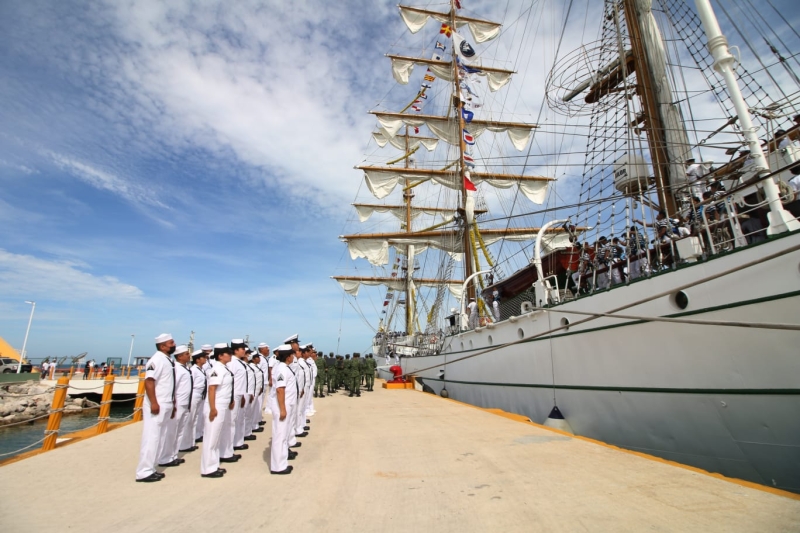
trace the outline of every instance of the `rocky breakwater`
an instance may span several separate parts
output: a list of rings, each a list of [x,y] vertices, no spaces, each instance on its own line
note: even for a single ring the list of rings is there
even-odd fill
[[[30,381],[23,383],[10,384],[0,386],[0,427],[10,424],[34,419],[47,415],[51,407],[55,388],[36,381]],[[63,415],[80,413],[85,408],[96,407],[100,405],[84,398],[71,398],[67,396],[64,407]]]

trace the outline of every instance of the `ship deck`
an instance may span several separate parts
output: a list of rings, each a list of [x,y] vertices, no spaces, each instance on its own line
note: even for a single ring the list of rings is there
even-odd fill
[[[272,476],[269,472],[269,424],[238,463],[224,465],[228,472],[222,479],[202,479],[199,474],[199,451],[186,455],[185,465],[166,469],[167,477],[159,483],[134,483],[142,424],[136,423],[0,467],[4,494],[0,501],[0,521],[5,532],[79,530],[87,532],[251,530],[282,527],[296,531],[414,531],[432,528],[438,532],[499,531],[779,531],[800,531],[800,496],[735,481],[544,428],[513,415],[481,409],[412,390],[377,389],[357,399],[339,394],[316,400],[317,415],[311,419],[311,430],[300,449],[291,476]]]

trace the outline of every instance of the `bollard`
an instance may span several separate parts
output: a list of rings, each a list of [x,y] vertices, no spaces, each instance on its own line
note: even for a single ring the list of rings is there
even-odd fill
[[[45,431],[45,439],[42,446],[42,451],[54,450],[57,438],[68,388],[69,386],[69,378],[63,377],[58,379],[50,411],[47,427]]]
[[[98,420],[97,435],[107,432],[114,384],[115,379],[113,375],[110,375],[105,378],[103,393],[101,403],[100,412]]]
[[[133,421],[140,421],[143,419],[143,415],[142,410],[145,391],[145,374],[140,372],[139,377],[139,383],[135,403],[134,410]]]

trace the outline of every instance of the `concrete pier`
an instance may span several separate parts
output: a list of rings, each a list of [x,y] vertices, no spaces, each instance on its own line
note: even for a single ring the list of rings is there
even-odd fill
[[[83,532],[159,532],[280,530],[291,531],[413,531],[460,532],[522,531],[529,532],[588,531],[800,531],[800,499],[795,495],[722,479],[687,468],[555,432],[527,422],[411,390],[376,390],[353,399],[340,394],[316,400],[317,415],[311,419],[310,435],[303,439],[292,475],[274,476],[269,474],[269,424],[238,463],[222,465],[229,471],[222,479],[204,479],[199,476],[199,451],[185,455],[186,464],[165,470],[167,478],[155,484],[134,483],[142,425],[138,423],[37,456],[1,467],[0,523],[4,532],[79,530]]]

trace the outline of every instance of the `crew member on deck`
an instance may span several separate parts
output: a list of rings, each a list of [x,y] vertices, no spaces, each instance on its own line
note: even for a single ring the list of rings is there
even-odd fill
[[[205,421],[203,415],[204,403],[207,396],[207,375],[204,369],[208,365],[209,358],[206,351],[201,349],[196,351],[192,355],[193,364],[191,368],[193,385],[191,413],[192,426],[194,429],[194,443],[202,442]]]
[[[231,349],[233,352],[233,357],[225,366],[234,374],[234,399],[235,403],[233,411],[231,415],[231,437],[230,448],[222,450],[223,456],[227,457],[233,454],[233,450],[243,450],[249,447],[244,442],[244,423],[246,399],[248,384],[247,380],[248,376],[246,364],[240,360],[245,357],[246,347],[242,339],[233,339],[231,342]]]
[[[208,372],[208,389],[207,402],[204,402],[204,413],[203,418],[205,422],[204,441],[201,456],[201,475],[205,477],[218,478],[224,474],[225,470],[219,468],[220,462],[237,462],[241,455],[237,455],[221,456],[224,451],[230,447],[231,433],[231,415],[234,409],[234,375],[226,366],[231,361],[231,350],[225,343],[214,345],[213,357],[216,359],[211,361],[211,367]]]
[[[148,361],[145,368],[145,397],[143,407],[143,428],[139,462],[137,467],[136,482],[152,482],[159,481],[166,475],[156,472],[155,467],[159,449],[163,435],[163,426],[165,421],[174,417],[175,387],[175,380],[174,365],[169,356],[176,350],[175,342],[170,334],[164,333],[155,338],[157,352]]]
[[[177,428],[175,446],[172,458],[177,459],[178,452],[186,453],[198,450],[194,443],[194,430],[191,408],[194,401],[194,386],[192,372],[188,365],[191,356],[187,346],[179,346],[174,355],[176,362],[176,412]]]
[[[292,363],[294,351],[289,345],[284,344],[276,348],[276,359],[279,363],[273,367],[273,383],[270,389],[269,402],[272,414],[272,435],[270,465],[271,473],[281,475],[290,474],[293,468],[287,464],[290,454],[289,445],[289,439],[294,433],[294,421],[291,417],[293,406],[297,399],[297,390],[294,375],[289,369],[287,365]],[[291,452],[296,458],[297,452]]]

